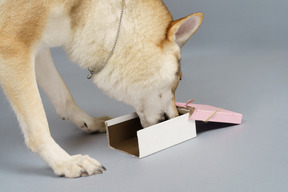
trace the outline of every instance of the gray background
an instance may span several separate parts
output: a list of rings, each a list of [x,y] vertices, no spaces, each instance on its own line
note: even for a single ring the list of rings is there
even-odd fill
[[[164,0],[176,19],[194,12],[201,11],[205,13],[204,24],[183,49],[182,71],[184,76],[177,91],[177,101],[185,101],[189,99],[196,99],[197,103],[208,104],[243,113],[244,117],[242,125],[203,131],[194,139],[143,159],[139,160],[135,158],[108,148],[106,134],[87,135],[78,130],[73,124],[60,120],[46,97],[42,94],[45,107],[53,138],[66,150],[71,154],[88,154],[103,163],[109,170],[102,175],[98,175],[86,178],[74,179],[57,178],[50,168],[36,155],[31,153],[26,149],[21,132],[7,100],[1,92],[0,99],[0,191],[89,191],[162,191],[171,192],[180,191],[221,192],[225,191],[268,192],[274,191],[281,192],[288,191],[288,153],[287,149],[288,141],[288,127],[286,122],[288,105],[287,50],[288,41],[287,34],[288,2],[284,0],[182,0],[178,1]],[[91,82],[85,79],[87,74],[86,70],[81,69],[67,59],[62,49],[57,48],[52,50],[54,58],[59,70],[80,107],[94,116],[109,115],[114,117],[133,112],[132,108],[109,98],[101,93]]]

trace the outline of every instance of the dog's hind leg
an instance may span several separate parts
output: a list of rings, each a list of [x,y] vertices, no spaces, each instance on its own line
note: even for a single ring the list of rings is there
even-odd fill
[[[62,119],[70,120],[73,122],[82,130],[89,133],[94,132],[105,132],[105,128],[104,121],[108,119],[108,117],[93,118],[86,113],[77,106],[72,96],[65,83],[58,72],[52,59],[49,48],[41,50],[36,57],[36,70],[37,80],[40,86],[45,92],[54,106],[57,112]]]
[[[23,132],[26,144],[32,151],[40,155],[52,168],[57,175],[61,175],[72,178],[100,173],[105,169],[99,162],[87,156],[78,155],[74,156],[71,156],[62,149],[53,139],[50,134],[48,123],[36,82],[34,58],[25,47],[23,48],[10,48],[8,56],[0,52],[0,82],[16,114]]]

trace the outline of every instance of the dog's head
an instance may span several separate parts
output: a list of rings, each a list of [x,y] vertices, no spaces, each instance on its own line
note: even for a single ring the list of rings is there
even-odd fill
[[[175,103],[175,91],[182,76],[180,63],[181,57],[181,49],[182,47],[199,27],[202,23],[203,15],[202,13],[195,13],[184,18],[171,22],[167,29],[165,27],[165,38],[162,39],[160,44],[157,44],[149,40],[133,43],[131,50],[126,52],[124,64],[120,61],[111,68],[106,70],[109,77],[105,80],[99,76],[99,81],[102,81],[101,85],[97,84],[101,88],[109,95],[133,106],[140,118],[143,127],[147,127],[162,121],[168,119],[178,116],[178,114]],[[138,43],[143,45],[140,50],[134,45]]]
[[[160,63],[161,69],[156,71],[160,74],[156,75],[158,79],[154,79],[154,82],[150,83],[151,88],[149,92],[146,92],[141,99],[139,103],[134,105],[141,120],[142,125],[146,127],[171,118],[178,116],[175,101],[175,92],[179,82],[181,80],[182,76],[180,61],[181,59],[181,49],[182,47],[199,27],[201,25],[203,18],[203,13],[195,13],[184,18],[171,22],[167,32],[167,38],[162,42],[161,47],[162,51],[158,53],[159,54],[153,62],[156,63]],[[159,67],[159,64],[154,65]]]

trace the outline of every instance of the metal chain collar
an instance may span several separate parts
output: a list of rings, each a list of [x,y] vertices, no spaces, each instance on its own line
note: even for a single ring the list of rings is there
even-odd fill
[[[121,26],[124,13],[125,4],[125,0],[122,0],[122,8],[119,22],[118,27],[117,33],[116,36],[113,47],[108,57],[105,62],[99,70],[95,71],[96,69],[95,67],[91,68],[90,66],[88,69],[89,73],[87,77],[87,79],[91,79],[95,73],[96,74],[97,74],[103,70],[108,63],[112,56],[117,45],[118,40],[119,38]]]

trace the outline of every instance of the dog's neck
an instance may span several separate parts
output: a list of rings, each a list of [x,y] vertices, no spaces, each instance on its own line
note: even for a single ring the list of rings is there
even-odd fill
[[[120,0],[118,4],[111,1],[97,0],[93,0],[91,1],[78,1],[78,4],[73,8],[71,20],[71,38],[63,45],[66,51],[71,60],[77,63],[84,68],[93,68],[100,69],[106,61],[115,43],[115,34],[117,33],[119,21],[119,17],[121,13],[122,7],[122,1]]]
[[[88,73],[87,79],[91,79],[93,76],[94,75],[95,75],[103,70],[104,68],[108,63],[110,59],[113,55],[115,48],[116,48],[120,33],[122,21],[125,7],[125,0],[122,0],[122,4],[120,17],[118,25],[118,27],[114,43],[110,53],[109,54],[109,55],[105,62],[100,68],[99,70],[96,66],[89,68],[91,67],[88,67],[89,75]]]
[[[86,1],[79,1],[79,12],[76,8],[71,19],[75,20],[71,22],[72,35],[72,39],[64,45],[65,49],[71,60],[77,63],[83,68],[94,67],[100,68],[108,57],[115,40],[115,33],[117,32],[122,5],[122,1],[120,0],[116,3],[110,0],[92,0],[93,3]],[[148,47],[142,44],[146,41],[153,42],[161,40],[165,38],[168,25],[172,21],[172,17],[162,1],[143,1],[126,0],[124,19],[122,23],[120,36],[112,59],[109,61],[109,65],[115,63],[119,64],[119,57],[124,57],[132,52],[140,52]],[[163,5],[154,7],[160,10],[151,10],[151,6],[156,2]],[[156,15],[156,17],[154,13],[160,13]]]

